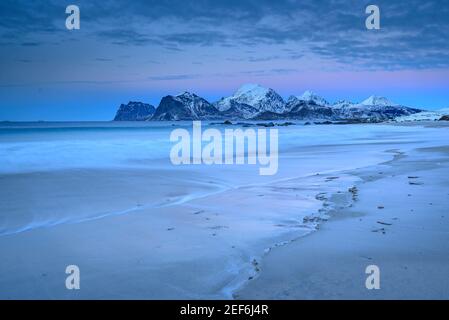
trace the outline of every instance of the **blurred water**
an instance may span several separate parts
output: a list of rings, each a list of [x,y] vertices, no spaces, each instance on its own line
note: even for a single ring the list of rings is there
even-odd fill
[[[132,165],[131,160],[146,160],[166,158],[170,148],[168,137],[171,128],[169,124],[149,123],[11,123],[0,126],[0,173],[40,171],[71,168],[105,168]]]
[[[170,165],[169,153],[173,143],[169,142],[170,133],[173,129],[181,127],[192,131],[192,122],[117,122],[15,123],[0,123],[0,173],[14,173],[76,168],[108,168],[132,166]],[[444,139],[440,135],[441,131],[437,129],[383,125],[313,125],[309,126],[297,125],[286,127],[276,127],[279,131],[279,143],[280,153],[291,151],[301,151],[303,147],[331,145],[370,144],[406,143],[411,141]],[[203,121],[203,130],[210,128],[219,128],[224,134],[224,129],[234,129],[238,127],[210,124]],[[251,127],[255,129],[266,129],[259,127]]]

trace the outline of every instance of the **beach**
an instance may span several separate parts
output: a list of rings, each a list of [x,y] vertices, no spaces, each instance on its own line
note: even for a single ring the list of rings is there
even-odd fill
[[[449,294],[449,255],[449,216],[446,209],[449,196],[449,126],[443,123],[336,125],[306,126],[299,124],[279,129],[279,169],[275,176],[261,176],[257,167],[250,165],[205,165],[173,166],[169,159],[171,123],[119,124],[9,125],[0,127],[1,168],[0,173],[0,299],[308,299],[447,298]],[[377,264],[381,271],[381,290],[365,289],[365,267]],[[67,290],[65,285],[67,265],[78,265],[81,274],[80,290]],[[189,128],[190,123],[178,123],[174,125]]]
[[[449,239],[449,218],[447,205],[449,198],[449,153],[447,148],[419,149],[414,155],[404,154],[395,160],[375,168],[356,170],[355,174],[362,178],[362,182],[358,185],[357,199],[351,207],[337,210],[331,214],[332,218],[321,226],[319,231],[270,252],[263,261],[259,278],[247,284],[236,296],[240,299],[447,299],[449,295],[448,265]],[[380,290],[366,290],[365,281],[368,276],[364,270],[371,265],[377,265],[380,270]]]

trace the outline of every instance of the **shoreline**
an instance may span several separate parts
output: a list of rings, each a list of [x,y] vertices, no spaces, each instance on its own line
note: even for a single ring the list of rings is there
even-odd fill
[[[414,276],[399,276],[400,271],[391,269],[398,268],[402,261],[392,262],[392,257],[381,251],[374,251],[381,257],[377,259],[371,251],[373,246],[366,238],[372,235],[389,235],[401,220],[406,220],[407,216],[397,211],[388,216],[383,203],[391,200],[386,195],[378,206],[365,206],[366,202],[376,202],[368,199],[376,198],[377,187],[371,187],[377,184],[386,185],[405,177],[411,188],[421,186],[421,182],[413,181],[430,175],[435,179],[449,173],[449,149],[447,145],[442,147],[417,148],[410,155],[399,152],[391,160],[372,167],[354,170],[353,174],[363,180],[356,185],[361,197],[362,205],[357,198],[348,208],[340,208],[330,214],[331,218],[320,225],[320,230],[300,238],[270,252],[266,255],[261,264],[261,271],[257,278],[247,282],[235,293],[235,299],[395,299],[408,298],[412,299],[435,298],[440,299],[449,296],[449,271],[445,272],[444,266],[449,262],[449,258],[445,256],[449,249],[449,245],[443,245],[438,255],[431,256],[440,262],[427,266],[430,280],[419,279],[423,266],[415,267],[413,258],[402,267]],[[398,278],[400,283],[383,290],[368,290],[363,286],[367,276],[362,267],[351,275],[354,268],[351,259],[358,260],[363,262],[357,261],[356,265],[369,265],[378,263],[386,269],[388,285]],[[444,155],[442,160],[434,161],[436,168],[429,168],[432,164],[423,164],[419,173],[402,162],[412,161],[421,152],[431,152]],[[360,230],[354,231],[357,236],[349,237],[358,242],[341,246],[329,245],[336,251],[332,252],[326,247],[331,243],[341,241],[346,233],[352,233],[351,228],[363,229],[369,236],[360,237]],[[441,214],[441,219],[446,219],[444,201],[449,201],[449,179],[445,179],[446,192],[441,193],[447,197],[441,200],[437,215]],[[410,231],[436,227],[424,217],[420,217],[421,225],[409,225]],[[431,203],[413,202],[414,208],[409,209],[412,214],[424,206],[432,205],[432,210],[437,204],[433,197]],[[449,240],[449,226],[440,227],[439,235]],[[426,288],[426,296],[409,283],[419,278],[417,287],[421,289]],[[404,247],[405,243],[398,240],[400,244],[396,249],[398,254],[403,250],[410,251]],[[324,252],[319,255],[306,247],[319,248]],[[348,273],[342,272],[341,267],[351,265]],[[292,269],[297,268],[297,271],[291,271],[281,265],[290,265]],[[428,237],[423,239],[429,246],[432,239]],[[432,274],[432,269],[439,275],[443,275],[441,278]],[[402,237],[410,237],[403,231]],[[413,195],[408,193],[409,202]],[[353,250],[358,253],[352,254],[348,250]],[[333,265],[339,271],[331,270]],[[349,284],[352,280],[358,285]],[[446,290],[446,295],[440,295]],[[370,241],[377,241],[371,237]],[[439,175],[433,172],[440,171]],[[388,251],[388,245],[384,251]],[[415,244],[411,241],[410,246]]]
[[[302,232],[294,232],[279,235],[279,241],[274,241],[262,250],[261,254],[257,256],[252,256],[250,260],[246,263],[249,276],[247,279],[241,277],[237,277],[232,281],[230,285],[225,286],[221,291],[225,293],[225,298],[235,300],[238,295],[238,291],[248,283],[257,279],[261,272],[260,265],[269,253],[279,247],[286,246],[305,237],[309,236],[313,233],[318,232],[321,224],[332,218],[332,211],[336,210],[331,205],[336,205],[346,207],[352,204],[350,191],[345,192],[339,191],[331,194],[329,198],[325,197],[326,192],[320,192],[316,193],[314,198],[321,202],[321,206],[309,215],[305,216],[302,221],[297,221],[297,225],[292,226],[292,228],[297,228],[302,230]],[[312,176],[329,177],[334,178],[335,175],[345,175],[341,170],[328,173],[322,173]],[[312,177],[300,177],[285,179],[287,181]],[[334,202],[329,200],[334,197],[339,197],[339,200]],[[337,188],[345,188],[341,186]]]
[[[275,243],[265,249],[263,255],[257,260],[254,259],[252,263],[254,269],[251,278],[240,282],[240,285],[234,287],[232,291],[226,290],[230,295],[230,297],[235,300],[240,298],[240,291],[245,289],[246,286],[252,282],[257,280],[263,271],[259,266],[270,253],[280,247],[287,246],[302,239],[320,231],[320,227],[324,224],[331,223],[333,219],[338,218],[338,212],[349,208],[353,206],[357,200],[357,194],[361,187],[367,181],[363,181],[362,177],[355,174],[357,170],[371,168],[374,172],[378,166],[386,165],[395,161],[404,155],[404,153],[396,150],[385,150],[384,153],[392,153],[392,159],[364,168],[359,168],[351,170],[344,170],[315,174],[323,177],[330,175],[331,180],[340,178],[340,176],[353,175],[357,177],[350,187],[346,188],[346,191],[337,191],[329,195],[329,197],[325,197],[326,193],[318,192],[315,196],[316,199],[322,202],[322,207],[315,213],[304,218],[303,225],[309,227],[310,231],[304,234],[300,234],[290,239]],[[286,179],[293,180],[296,178]],[[247,299],[252,299],[248,297]]]

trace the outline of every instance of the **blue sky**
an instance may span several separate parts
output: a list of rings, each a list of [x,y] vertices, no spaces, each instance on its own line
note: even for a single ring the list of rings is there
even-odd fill
[[[0,8],[0,120],[110,120],[119,104],[134,100],[158,104],[162,96],[187,90],[195,92],[211,101],[232,94],[241,84],[249,82],[271,87],[285,97],[311,89],[332,102],[341,99],[360,101],[372,94],[383,95],[398,103],[431,109],[449,107],[449,3],[445,1],[416,1],[309,0],[297,1],[248,0],[120,1],[21,1],[1,0]],[[81,12],[81,29],[69,31],[65,27],[65,7],[70,4],[79,5]],[[377,4],[381,11],[381,30],[365,29],[365,9],[368,4]]]

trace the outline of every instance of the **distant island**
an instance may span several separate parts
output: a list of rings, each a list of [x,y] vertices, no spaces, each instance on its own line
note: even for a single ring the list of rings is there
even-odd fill
[[[397,104],[384,97],[372,96],[359,103],[355,103],[345,100],[331,104],[323,98],[308,90],[302,96],[292,96],[286,101],[272,89],[255,84],[246,84],[241,87],[231,96],[212,103],[193,93],[185,92],[175,96],[169,95],[163,97],[157,108],[149,104],[138,102],[130,102],[120,106],[113,121],[168,121],[191,120],[316,120],[362,122],[381,122],[401,118],[414,120],[415,115],[420,114],[425,117],[428,113],[423,109],[413,108]],[[430,112],[429,116],[435,121],[446,114]]]

